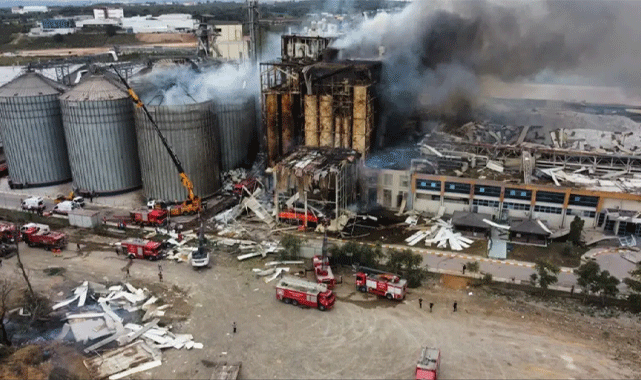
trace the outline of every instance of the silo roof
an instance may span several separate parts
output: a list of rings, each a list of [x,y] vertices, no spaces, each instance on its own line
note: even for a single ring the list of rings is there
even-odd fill
[[[68,88],[46,77],[45,77],[38,73],[32,71],[28,71],[0,87],[0,97],[6,98],[11,97],[25,97],[51,95],[58,95]]]
[[[104,75],[92,75],[84,79],[76,86],[63,94],[60,98],[61,100],[70,101],[99,101],[120,99],[127,98],[129,95],[121,85]]]

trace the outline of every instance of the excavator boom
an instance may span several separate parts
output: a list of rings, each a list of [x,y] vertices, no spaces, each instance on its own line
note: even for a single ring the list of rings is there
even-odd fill
[[[188,195],[188,199],[200,209],[200,200],[194,193],[194,187],[192,182],[184,171],[182,164],[172,149],[145,105],[140,99],[124,78],[113,65],[110,65],[126,88],[132,100],[136,106],[142,109],[157,133],[170,156],[179,173],[182,185],[187,189]]]

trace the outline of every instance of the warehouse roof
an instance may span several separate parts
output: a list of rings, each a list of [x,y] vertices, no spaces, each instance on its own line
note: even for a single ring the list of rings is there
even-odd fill
[[[510,231],[512,232],[528,234],[550,236],[552,232],[538,219],[528,219],[526,220],[516,220],[510,221]]]
[[[485,229],[490,229],[489,225],[483,221],[484,219],[488,220],[492,220],[492,216],[490,214],[476,213],[461,211],[455,211],[453,214],[451,223],[455,226],[468,227],[480,228]]]
[[[113,79],[105,75],[91,75],[81,81],[81,83],[63,94],[60,98],[61,100],[70,101],[98,101],[113,100],[127,98],[129,95],[121,85]]]
[[[57,95],[63,92],[66,88],[65,86],[45,77],[38,73],[32,71],[28,71],[0,87],[0,97],[25,97],[51,95]]]

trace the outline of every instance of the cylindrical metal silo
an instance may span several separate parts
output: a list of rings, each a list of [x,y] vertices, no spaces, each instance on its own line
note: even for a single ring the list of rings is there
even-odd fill
[[[78,189],[103,195],[118,194],[133,190],[141,186],[141,180],[132,103],[124,89],[112,79],[102,75],[92,75],[60,97],[65,132],[74,184]]]
[[[256,122],[256,111],[255,100],[252,96],[241,100],[229,99],[216,102],[216,114],[220,136],[221,162],[221,171],[227,171],[239,167],[248,156],[251,142],[254,137]]]
[[[65,90],[63,86],[34,72],[26,72],[0,88],[0,130],[12,185],[21,187],[46,186],[71,181],[71,175],[61,117],[61,111],[58,96]]]
[[[193,182],[195,194],[203,198],[211,195],[220,188],[220,177],[218,131],[216,126],[213,102],[209,101],[195,104],[146,106],[174,152],[181,162],[185,172]],[[178,172],[161,140],[142,109],[136,108],[135,113],[136,126],[144,192],[146,197],[171,201],[184,201],[187,196],[186,189],[182,186]]]

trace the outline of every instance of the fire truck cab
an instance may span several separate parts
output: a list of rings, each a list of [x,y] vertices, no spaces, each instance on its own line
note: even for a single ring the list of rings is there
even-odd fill
[[[162,243],[141,239],[135,238],[133,239],[129,239],[122,242],[120,244],[123,249],[128,257],[132,259],[135,258],[140,259],[157,260],[162,257]]]
[[[437,380],[440,365],[441,357],[440,350],[436,348],[428,347],[424,347],[419,358],[416,369],[415,378],[417,380]]]
[[[318,283],[325,284],[329,289],[333,289],[336,284],[336,279],[329,264],[329,260],[326,256],[324,259],[320,256],[313,256],[312,263],[314,268],[314,272]]]
[[[356,286],[359,291],[370,293],[385,297],[390,300],[404,300],[407,290],[407,280],[401,278],[392,274],[379,274],[373,275],[362,272],[356,273]]]

